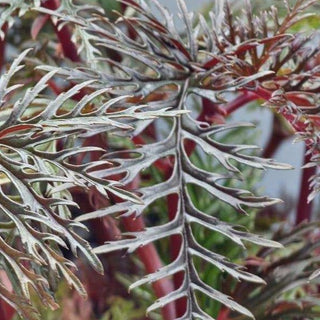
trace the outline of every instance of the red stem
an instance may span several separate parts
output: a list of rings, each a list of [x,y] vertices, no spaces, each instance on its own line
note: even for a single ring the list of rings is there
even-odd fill
[[[147,273],[154,273],[163,266],[162,262],[160,258],[154,245],[152,244],[148,244],[144,246],[137,249],[137,253],[140,259],[143,263],[145,267]],[[158,281],[157,281],[152,284],[154,292],[158,298],[162,297],[167,295],[174,290],[173,284],[170,279],[164,278]],[[122,219],[125,227],[127,231],[134,232],[141,231],[145,229],[145,225],[142,217],[128,217]],[[162,314],[164,320],[172,320],[176,319],[176,312],[174,303],[169,303],[162,308]]]
[[[283,125],[279,119],[276,115],[273,115],[273,120],[272,131],[268,142],[262,154],[262,158],[269,158],[273,157],[273,156],[280,146],[284,141],[284,140],[290,136],[289,132],[283,128]]]
[[[16,313],[14,308],[12,307],[7,303],[3,300],[1,300],[0,303],[0,319],[3,320],[12,320]]]
[[[283,137],[279,137],[275,134],[272,133],[268,142],[262,154],[262,158],[271,158],[276,152],[277,151],[284,140],[284,138]]]
[[[147,273],[153,273],[163,266],[155,246],[153,243],[151,243],[137,249],[137,253],[145,267]],[[165,296],[172,292],[174,290],[174,286],[169,278],[162,278],[152,284],[155,293],[158,298]],[[137,217],[131,216],[122,219],[124,225],[126,230],[130,232],[134,232],[141,231],[145,229],[145,224],[142,216]],[[176,319],[176,312],[175,303],[171,302],[163,307],[161,311],[163,316],[163,320],[172,320]],[[140,182],[139,177],[136,177],[130,184],[128,187],[131,189],[137,189]],[[118,201],[122,201],[119,198]]]
[[[228,319],[228,317],[230,313],[230,309],[226,308],[227,307],[222,307],[218,315],[217,320],[224,320]]]
[[[258,97],[263,99],[266,100],[266,101],[271,99],[272,95],[273,94],[269,91],[261,87],[258,87],[254,92],[257,96]]]
[[[5,320],[11,320],[12,317],[9,314],[9,317],[6,311],[5,301],[3,300],[1,300],[0,303],[0,319]]]
[[[0,319],[3,320],[11,320],[14,316],[16,312],[14,308],[10,305],[3,299],[0,299]],[[0,270],[0,276],[1,282],[6,288],[9,292],[12,292],[13,290],[12,285],[8,277],[6,272],[4,270]]]
[[[316,173],[316,168],[314,165],[313,167],[305,168],[302,173],[300,188],[300,192],[297,210],[296,219],[295,223],[297,225],[303,221],[310,221],[312,212],[312,201],[308,203],[309,187],[308,188],[310,178]],[[311,154],[305,154],[304,160],[304,164],[310,163],[311,159]]]
[[[246,104],[259,98],[255,93],[246,91],[245,92],[236,98],[232,101],[226,104],[224,107],[226,114],[226,115],[230,115],[230,114]]]
[[[81,60],[77,52],[77,49],[75,45],[71,40],[71,34],[69,28],[65,25],[61,28],[59,28],[60,23],[54,24],[52,19],[50,19],[52,23],[55,32],[61,44],[62,49],[65,57],[69,58],[71,61],[76,62],[80,62]],[[52,10],[56,10],[59,8],[60,4],[59,0],[47,0],[42,4],[44,8],[46,8]]]

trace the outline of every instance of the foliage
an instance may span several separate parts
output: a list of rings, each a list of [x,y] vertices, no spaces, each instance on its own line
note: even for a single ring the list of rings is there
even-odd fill
[[[318,262],[319,258],[316,253],[319,247],[318,224],[303,224],[296,228],[288,231],[280,230],[274,237],[285,246],[281,253],[270,250],[260,250],[255,258],[247,260],[246,264],[250,270],[267,280],[267,285],[259,288],[248,288],[246,283],[241,284],[235,289],[234,296],[242,301],[243,304],[251,307],[256,319],[295,319],[303,317],[310,319],[318,319],[319,315],[319,311],[318,292],[317,288],[319,281],[310,282],[309,279],[314,277],[313,271]],[[242,293],[249,289],[253,294],[249,297]],[[240,319],[243,317],[238,317],[234,314],[230,319]]]
[[[249,0],[242,15],[234,15],[228,2],[217,2],[208,19],[189,13],[184,0],[176,0],[185,32],[179,33],[173,21],[173,15],[156,0],[149,1],[122,0],[115,6],[120,12],[106,13],[100,6],[68,0],[24,1],[1,1],[0,25],[1,31],[0,55],[10,40],[10,30],[15,31],[17,18],[35,20],[30,30],[36,50],[24,49],[30,45],[27,40],[15,49],[20,52],[0,78],[0,211],[1,215],[0,238],[1,269],[5,271],[0,288],[1,298],[15,308],[23,319],[39,319],[33,296],[37,295],[43,307],[58,308],[53,292],[61,278],[83,296],[87,296],[106,309],[106,301],[113,301],[109,310],[98,311],[106,318],[115,317],[119,309],[139,318],[142,311],[122,292],[106,292],[106,296],[97,297],[90,283],[95,276],[103,282],[78,256],[84,259],[100,274],[116,265],[117,251],[131,253],[135,250],[148,275],[142,277],[140,266],[135,266],[140,277],[129,286],[130,290],[151,285],[158,299],[147,308],[147,314],[161,309],[163,319],[219,319],[272,316],[280,310],[296,310],[296,304],[285,297],[285,303],[271,307],[263,304],[266,296],[275,304],[273,290],[286,290],[286,275],[280,274],[280,282],[272,281],[276,277],[274,264],[288,268],[286,261],[299,257],[293,264],[293,277],[299,285],[318,277],[315,245],[310,245],[308,232],[302,249],[295,250],[282,260],[275,248],[291,245],[290,241],[280,239],[270,240],[239,227],[239,222],[252,229],[252,219],[238,219],[239,215],[257,214],[280,200],[257,194],[253,182],[259,170],[292,168],[259,154],[256,146],[243,139],[243,131],[251,128],[252,124],[227,122],[228,116],[247,103],[255,101],[271,109],[289,127],[306,146],[305,169],[296,220],[310,219],[312,201],[319,193],[319,76],[319,37],[314,33],[297,33],[303,20],[309,21],[308,29],[317,28],[308,9],[318,7],[315,0],[284,1],[285,15],[281,18],[275,6],[255,16]],[[264,269],[248,267],[248,272],[240,264],[244,244],[267,264],[268,259],[274,260]],[[306,297],[299,302],[313,314],[315,302]],[[244,288],[252,293],[246,301],[240,294]],[[263,316],[256,312],[256,305],[268,311]],[[50,34],[49,41],[40,37],[43,30]],[[106,272],[110,282],[114,281],[115,274]],[[93,316],[94,307],[88,305],[88,315]],[[231,279],[244,280],[246,284],[237,284]],[[100,2],[104,9],[109,8],[108,2]],[[257,250],[255,245],[273,248]],[[118,271],[126,273],[126,267],[122,265]],[[5,285],[5,281],[12,285],[13,291]],[[227,280],[229,290],[222,290]],[[312,192],[306,193],[308,182]],[[83,229],[91,231],[88,238]]]

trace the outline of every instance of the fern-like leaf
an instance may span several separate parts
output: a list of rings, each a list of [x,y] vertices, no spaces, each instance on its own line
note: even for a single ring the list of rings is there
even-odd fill
[[[218,15],[211,14],[213,27],[202,17],[196,25],[193,14],[189,13],[183,0],[177,0],[185,32],[182,36],[172,22],[172,15],[156,0],[152,1],[164,19],[164,24],[154,15],[145,1],[120,1],[136,12],[136,16],[128,17],[122,16],[113,24],[102,15],[96,14],[87,19],[82,9],[70,1],[63,1],[61,7],[56,10],[35,6],[36,10],[50,15],[59,23],[72,25],[80,36],[80,48],[85,48],[85,57],[90,59],[86,65],[76,68],[39,67],[44,74],[40,81],[12,105],[6,106],[6,95],[17,87],[7,88],[8,80],[23,56],[18,59],[15,66],[0,81],[1,100],[4,104],[0,137],[0,167],[5,183],[9,182],[15,189],[15,194],[2,193],[1,211],[17,232],[13,240],[18,238],[24,251],[9,243],[10,249],[32,254],[40,268],[49,265],[49,272],[60,273],[82,293],[82,288],[69,268],[71,262],[59,255],[58,246],[69,246],[75,255],[80,250],[99,271],[100,265],[95,255],[121,249],[132,252],[142,246],[172,236],[179,236],[182,242],[178,255],[170,264],[132,284],[131,288],[184,272],[184,281],[179,288],[156,301],[148,310],[150,312],[182,297],[188,297],[187,311],[179,319],[213,319],[198,305],[197,294],[203,294],[246,316],[252,316],[250,311],[204,282],[196,268],[195,260],[199,259],[229,273],[234,279],[263,283],[262,279],[243,270],[223,257],[200,245],[193,233],[194,225],[222,234],[241,246],[246,241],[265,246],[278,247],[278,243],[251,234],[208,215],[195,207],[188,190],[190,185],[206,190],[214,201],[223,201],[241,214],[246,214],[249,208],[260,208],[277,203],[276,199],[254,195],[240,186],[242,166],[248,166],[257,169],[288,169],[289,166],[255,156],[255,146],[222,143],[219,137],[228,131],[248,124],[219,125],[193,116],[195,97],[209,99],[216,113],[227,116],[226,100],[244,92],[264,99],[294,125],[297,112],[307,115],[312,125],[297,126],[295,129],[314,138],[318,131],[317,123],[311,115],[317,108],[295,108],[296,104],[291,104],[294,95],[318,94],[318,87],[314,86],[314,79],[318,77],[318,71],[306,68],[306,60],[314,59],[318,50],[306,50],[310,38],[294,37],[289,34],[290,27],[303,17],[302,12],[316,1],[299,0],[293,8],[288,5],[288,13],[282,22],[278,20],[276,9],[272,8],[258,17],[253,17],[248,1],[245,25],[237,23],[227,2],[223,9],[218,6]],[[87,242],[78,236],[73,229],[83,225],[79,222],[115,214],[123,217],[141,215],[158,199],[174,196],[175,200],[176,209],[169,223],[123,234],[123,238],[91,250]],[[84,137],[103,132],[132,138],[140,134],[159,117],[167,118],[168,134],[124,150],[110,150],[98,162],[75,164],[71,161],[77,152],[88,153],[97,150],[90,147],[76,151],[77,144]],[[68,207],[74,204],[67,190],[74,187],[93,188],[102,195],[116,199],[110,207],[80,215],[75,222],[71,219]],[[134,192],[125,191],[112,179],[116,177],[123,185],[129,185],[145,169],[162,160],[167,159],[169,163],[162,182],[149,186],[140,187]],[[73,83],[73,87],[55,98],[39,96],[51,77],[65,78]],[[210,172],[199,168],[190,159],[190,146],[194,146],[220,165],[221,172]],[[69,101],[80,90],[85,91],[84,97],[77,103]],[[65,140],[69,148],[61,151],[57,148],[59,138]],[[47,288],[47,283],[38,280],[38,269],[33,269],[36,278],[32,282]],[[239,180],[239,187],[226,187],[224,181]],[[116,52],[118,58],[104,57],[103,52]],[[273,19],[272,29],[266,24],[266,16]],[[20,285],[22,290],[29,281],[30,275]],[[22,291],[21,295],[28,300],[28,291]],[[126,28],[135,34],[128,38]],[[8,258],[5,265],[17,263]],[[318,153],[314,152],[313,160],[318,161]],[[18,259],[26,258],[22,253]]]
[[[72,261],[63,257],[60,248],[70,248],[74,256],[83,255],[98,272],[103,273],[100,261],[93,252],[88,242],[78,235],[76,229],[85,227],[72,219],[69,208],[77,206],[68,190],[75,188],[86,190],[94,189],[106,198],[109,193],[133,203],[142,202],[136,195],[121,188],[118,182],[99,178],[89,172],[95,168],[109,162],[100,161],[75,164],[73,159],[102,149],[94,147],[78,147],[77,142],[82,137],[106,131],[110,134],[119,134],[133,129],[130,123],[135,119],[139,121],[151,119],[165,113],[165,116],[174,116],[173,112],[160,110],[156,112],[144,111],[144,106],[138,106],[108,113],[107,109],[117,105],[125,98],[103,100],[108,97],[105,89],[89,94],[93,80],[85,80],[55,98],[43,94],[47,87],[47,83],[59,70],[52,70],[44,75],[35,86],[27,89],[22,97],[12,103],[10,97],[15,90],[22,89],[20,85],[9,86],[10,78],[23,67],[20,63],[31,50],[26,50],[13,62],[9,71],[0,78],[0,88],[2,107],[0,114],[2,121],[0,125],[0,164],[1,188],[0,192],[1,234],[1,267],[12,275],[12,284],[20,298],[8,292],[4,286],[0,286],[0,293],[3,298],[16,307],[25,319],[33,319],[33,312],[28,312],[25,306],[31,303],[30,286],[37,293],[45,305],[55,309],[57,306],[49,291],[55,286],[55,281],[61,276],[82,295],[86,295],[85,289],[74,273],[76,266]],[[72,102],[71,98],[85,87],[88,92],[78,103]],[[65,141],[67,148],[60,150],[58,144],[60,140]],[[97,105],[94,99],[102,103]],[[123,123],[116,120],[121,119]]]

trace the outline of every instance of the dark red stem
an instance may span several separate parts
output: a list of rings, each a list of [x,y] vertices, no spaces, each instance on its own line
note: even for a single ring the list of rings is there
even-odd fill
[[[273,157],[273,156],[285,139],[289,137],[291,135],[290,134],[287,129],[286,131],[283,127],[283,125],[277,115],[273,115],[273,121],[271,134],[268,142],[262,154],[263,159],[264,158],[269,158]]]
[[[72,42],[71,37],[71,33],[68,27],[68,26],[65,25],[61,28],[59,28],[59,22],[56,24],[54,24],[51,18],[52,25],[61,45],[64,56],[70,59],[71,61],[76,62],[80,62],[80,58],[77,52],[77,49],[74,43]],[[43,2],[43,7],[52,10],[56,10],[59,8],[60,4],[59,0],[48,0]]]
[[[302,173],[301,181],[300,186],[300,193],[299,197],[295,223],[297,225],[303,221],[310,221],[312,212],[312,203],[314,202],[308,202],[309,188],[309,181],[312,176],[316,173],[316,168],[314,165],[313,167],[305,168]],[[305,154],[304,161],[304,165],[310,163],[311,161],[311,154]]]
[[[147,273],[154,273],[163,266],[163,264],[154,245],[152,244],[148,244],[144,246],[137,249],[137,253],[140,259],[143,263],[145,267]],[[158,281],[157,281],[152,284],[154,292],[158,298],[162,297],[167,295],[174,290],[171,280],[167,278],[164,278]],[[125,227],[127,231],[134,232],[141,231],[145,229],[145,225],[141,216],[136,218],[132,217],[122,218]],[[174,303],[169,303],[162,308],[162,314],[164,320],[172,320],[176,319],[176,312]]]
[[[262,154],[262,158],[269,158],[273,157],[273,156],[279,148],[282,143],[284,139],[283,138],[279,138],[274,134],[272,133],[268,142]]]
[[[240,95],[236,98],[230,102],[225,105],[224,107],[226,114],[226,115],[230,115],[230,114],[238,109],[243,106],[250,102],[258,99],[259,98],[255,93],[246,91],[244,93]]]
[[[15,310],[3,300],[1,300],[0,303],[0,319],[3,320],[11,320],[15,314]]]

